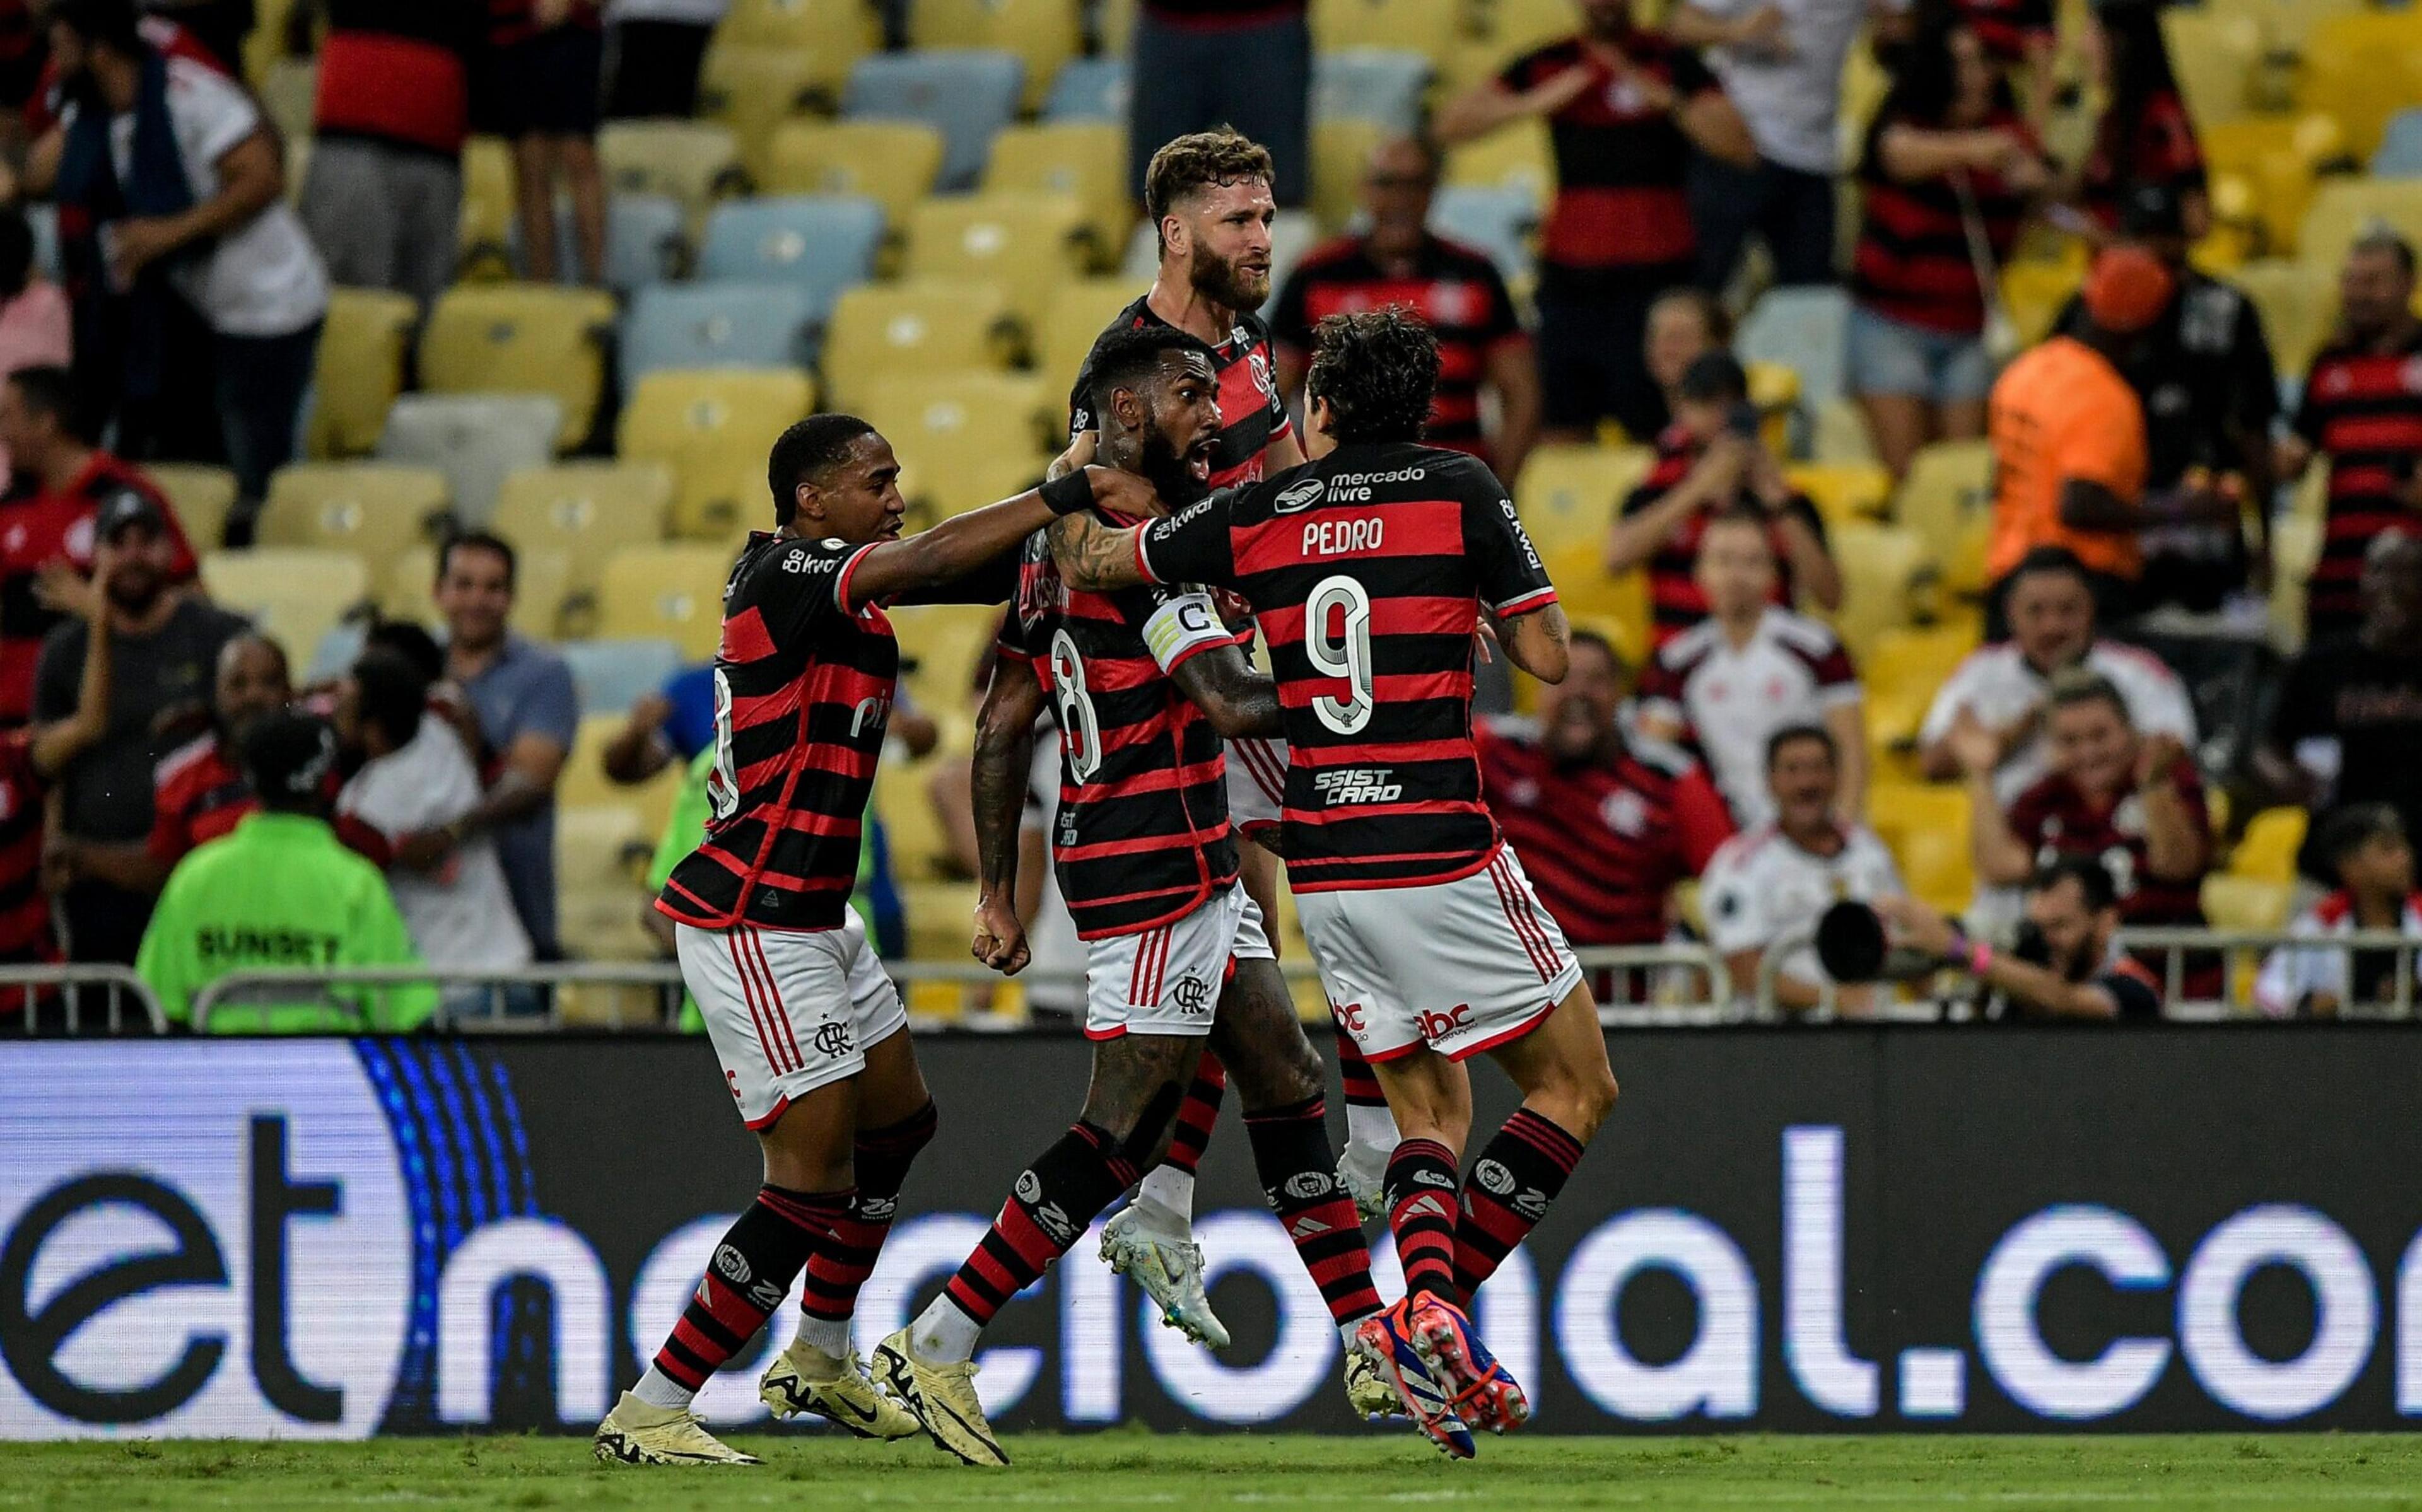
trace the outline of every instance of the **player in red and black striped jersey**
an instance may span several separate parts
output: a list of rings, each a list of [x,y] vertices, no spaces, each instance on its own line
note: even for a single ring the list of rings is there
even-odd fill
[[[2291,481],[2320,455],[2330,465],[2322,545],[2307,588],[2308,638],[2316,641],[2355,630],[2361,619],[2358,587],[2366,553],[2374,538],[2391,527],[2409,528],[2422,504],[2422,323],[2411,311],[2416,281],[2413,248],[2391,233],[2360,239],[2349,252],[2340,277],[2341,324],[2336,335],[2314,360],[2292,426],[2293,435],[2279,449],[2281,478]]]
[[[1061,889],[1088,949],[1086,1033],[1097,1045],[1079,1121],[1020,1174],[999,1219],[933,1304],[877,1350],[877,1369],[904,1376],[967,1363],[997,1310],[1044,1273],[1098,1214],[1166,1151],[1179,1102],[1206,1043],[1218,1042],[1241,1095],[1263,1189],[1330,1308],[1347,1347],[1348,1396],[1365,1416],[1402,1406],[1357,1335],[1380,1308],[1353,1201],[1333,1176],[1319,1067],[1264,936],[1258,910],[1239,886],[1226,807],[1220,733],[1276,733],[1280,715],[1273,683],[1253,671],[1205,594],[1135,587],[1096,594],[1065,586],[1040,535],[1033,539],[979,722],[972,779],[981,890],[972,951],[989,966],[1014,974],[1029,958],[1015,906],[1019,817],[1035,722],[1047,701],[1060,727],[1062,794],[1051,837]],[[1100,460],[1151,479],[1166,503],[1186,503],[1205,491],[1220,423],[1210,351],[1190,335],[1160,327],[1106,337],[1093,366]],[[1205,1306],[1199,1317],[1172,1311],[1170,1321],[1217,1348],[1228,1338]]]
[[[768,470],[777,530],[751,535],[726,585],[721,642],[715,664],[716,733],[705,837],[673,870],[655,907],[673,921],[681,966],[744,1120],[760,1136],[766,1178],[755,1203],[723,1238],[705,1278],[638,1386],[624,1395],[594,1435],[599,1458],[622,1463],[755,1462],[714,1440],[688,1410],[699,1387],[761,1329],[804,1269],[808,1276],[798,1333],[761,1380],[761,1395],[778,1413],[818,1412],[860,1436],[902,1438],[918,1432],[918,1420],[874,1389],[849,1341],[850,1311],[888,1231],[908,1165],[936,1125],[898,1000],[847,901],[857,869],[860,833],[892,701],[900,653],[883,605],[904,597],[989,602],[1008,598],[1018,543],[1061,513],[1094,503],[1145,515],[1158,508],[1150,487],[1129,475],[1094,467],[903,539],[899,464],[888,441],[854,415],[818,414],[792,426],[774,445]]]
[[[1404,1136],[1388,1168],[1387,1205],[1408,1280],[1399,1322],[1432,1346],[1472,1424],[1516,1426],[1528,1411],[1521,1394],[1471,1334],[1460,1302],[1549,1206],[1615,1094],[1593,1001],[1563,935],[1542,908],[1483,802],[1470,722],[1470,641],[1485,614],[1512,662],[1552,683],[1567,673],[1567,631],[1552,587],[1499,481],[1472,457],[1418,444],[1439,369],[1435,340],[1415,317],[1388,310],[1329,317],[1317,330],[1306,393],[1313,461],[1245,490],[1219,494],[1147,528],[1110,532],[1081,513],[1054,527],[1055,558],[1071,587],[1095,591],[1183,581],[1233,587],[1251,604],[1269,647],[1291,749],[1282,835],[1291,881],[1333,1013],[1362,1046]],[[1469,1125],[1469,1084],[1459,1060],[1488,1050],[1525,1091],[1524,1107],[1484,1152],[1467,1187],[1456,1170]]]

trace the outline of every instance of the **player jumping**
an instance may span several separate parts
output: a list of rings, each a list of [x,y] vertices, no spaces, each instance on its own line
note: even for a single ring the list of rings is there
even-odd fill
[[[1528,1417],[1527,1399],[1475,1335],[1461,1303],[1549,1209],[1617,1095],[1594,1003],[1572,954],[1483,804],[1470,726],[1470,640],[1483,610],[1514,663],[1551,683],[1566,674],[1568,632],[1553,589],[1498,479],[1476,459],[1418,444],[1439,366],[1435,340],[1416,319],[1392,309],[1324,320],[1307,382],[1311,463],[1135,530],[1110,530],[1080,512],[1052,527],[1056,560],[1070,589],[1095,592],[1179,581],[1231,585],[1250,603],[1270,647],[1291,750],[1283,823],[1289,878],[1333,1015],[1371,1061],[1403,1137],[1387,1167],[1386,1202],[1408,1290],[1392,1316],[1428,1366],[1452,1385],[1464,1422],[1502,1432]],[[1472,1112],[1464,1059],[1485,1050],[1506,1069],[1525,1098],[1462,1181],[1457,1171]]]
[[[1062,787],[1053,838],[1060,886],[1088,948],[1086,1035],[1096,1042],[1093,1076],[1079,1121],[1020,1175],[994,1226],[935,1302],[874,1351],[876,1378],[909,1405],[938,1445],[972,1464],[1006,1464],[970,1382],[977,1335],[1007,1300],[1038,1279],[1100,1212],[1162,1158],[1197,1058],[1216,1041],[1239,1087],[1264,1190],[1330,1308],[1347,1347],[1348,1398],[1365,1416],[1399,1411],[1399,1399],[1358,1333],[1381,1310],[1352,1200],[1333,1177],[1319,1063],[1295,1015],[1254,903],[1237,883],[1237,853],[1225,808],[1221,736],[1280,728],[1275,685],[1252,669],[1205,594],[1135,588],[1109,595],[1065,593],[1038,532],[979,722],[973,784],[982,887],[972,949],[987,964],[1014,975],[1030,955],[1015,909],[1017,831],[1035,722],[1048,699],[1061,732]],[[1193,335],[1163,326],[1116,333],[1100,343],[1090,365],[1105,463],[1142,475],[1173,506],[1204,493],[1219,424],[1210,351]]]
[[[678,958],[742,1116],[763,1146],[765,1180],[751,1207],[724,1235],[695,1294],[649,1369],[595,1431],[594,1453],[606,1462],[758,1464],[708,1434],[689,1408],[707,1377],[746,1346],[807,1271],[797,1335],[763,1377],[760,1395],[778,1413],[816,1412],[860,1437],[903,1438],[920,1431],[914,1417],[874,1389],[849,1341],[849,1316],[887,1233],[905,1172],[936,1126],[897,997],[847,900],[857,875],[860,830],[888,723],[900,654],[882,605],[901,595],[999,602],[1010,594],[1019,543],[1060,513],[1094,504],[1146,515],[1158,508],[1149,487],[1131,475],[1094,467],[903,539],[898,463],[889,444],[861,419],[822,413],[794,424],[775,444],[768,467],[777,530],[752,534],[726,585],[721,643],[715,667],[716,746],[706,837],[674,871],[655,906],[676,923]]]
[[[1054,469],[1089,462],[1097,446],[1096,371],[1105,345],[1125,332],[1182,330],[1209,349],[1219,424],[1209,458],[1213,489],[1246,484],[1302,462],[1302,453],[1280,394],[1267,327],[1254,313],[1271,292],[1272,162],[1266,148],[1224,127],[1175,137],[1155,152],[1146,171],[1145,206],[1156,227],[1159,257],[1154,285],[1110,321],[1077,377],[1070,399],[1071,445]],[[1191,1227],[1194,1171],[1215,1124],[1226,1080],[1219,1055],[1204,1052],[1179,1113],[1167,1161],[1149,1171],[1134,1202],[1112,1220],[1104,1236],[1103,1257],[1152,1295],[1168,1323],[1202,1342],[1224,1348],[1228,1333],[1209,1308]],[[1395,1138],[1374,1083],[1347,1037],[1337,1037],[1347,1107],[1349,1146],[1339,1171],[1360,1194],[1376,1194],[1380,1167]],[[1261,816],[1273,819],[1284,764],[1283,746],[1252,735],[1230,740],[1229,790],[1237,822],[1250,840],[1262,835]],[[1238,855],[1243,886],[1267,917],[1275,896],[1275,864],[1266,848],[1247,843]]]

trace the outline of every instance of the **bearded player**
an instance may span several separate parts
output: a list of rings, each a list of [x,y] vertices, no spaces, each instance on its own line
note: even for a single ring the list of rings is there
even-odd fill
[[[1165,1153],[1178,1107],[1207,1041],[1217,1044],[1238,1088],[1264,1191],[1323,1295],[1346,1344],[1348,1397],[1365,1416],[1396,1411],[1401,1404],[1358,1333],[1381,1310],[1352,1201],[1333,1177],[1320,1064],[1296,1016],[1254,902],[1237,883],[1237,851],[1225,810],[1221,736],[1280,728],[1275,685],[1252,669],[1206,595],[1139,587],[1106,596],[1064,592],[1037,533],[980,718],[973,773],[981,887],[972,950],[991,967],[1014,974],[1029,959],[1015,908],[1017,832],[1036,720],[1048,701],[1060,731],[1062,784],[1052,836],[1059,885],[1088,952],[1086,1035],[1095,1042],[1093,1075],[1079,1121],[1020,1174],[998,1220],[936,1301],[874,1351],[875,1379],[908,1404],[937,1444],[971,1465],[1007,1463],[969,1380],[979,1332]],[[1210,351],[1195,337],[1171,328],[1144,328],[1105,337],[1092,364],[1102,461],[1149,478],[1165,503],[1187,502],[1205,491],[1219,424]]]
[[[1470,725],[1470,641],[1484,613],[1514,663],[1550,683],[1566,674],[1569,634],[1553,589],[1498,479],[1474,458],[1418,444],[1439,371],[1436,342],[1417,319],[1392,309],[1324,320],[1307,383],[1311,463],[1142,528],[1111,531],[1087,511],[1065,516],[1051,531],[1057,563],[1071,590],[1096,592],[1181,581],[1232,586],[1251,604],[1270,649],[1291,749],[1283,822],[1288,875],[1333,1015],[1371,1061],[1402,1136],[1387,1167],[1386,1202],[1408,1290],[1391,1317],[1453,1394],[1464,1422],[1502,1432],[1528,1418],[1527,1399],[1473,1333],[1463,1302],[1549,1209],[1617,1095],[1595,1006],[1574,956],[1484,806]],[[1462,1181],[1457,1169],[1472,1116],[1466,1058],[1486,1052],[1509,1072],[1525,1099]]]
[[[821,413],[792,426],[774,445],[768,468],[777,530],[752,534],[726,585],[721,643],[715,665],[716,740],[706,835],[674,870],[655,906],[675,923],[679,959],[743,1120],[760,1138],[765,1177],[753,1204],[724,1235],[695,1294],[644,1376],[596,1429],[593,1451],[606,1462],[758,1464],[708,1434],[690,1410],[706,1379],[745,1347],[807,1271],[798,1333],[761,1381],[761,1395],[778,1413],[816,1412],[861,1437],[902,1438],[920,1431],[914,1417],[875,1390],[848,1339],[856,1294],[873,1266],[911,1161],[936,1130],[935,1109],[914,1058],[902,1006],[847,900],[857,876],[860,833],[891,704],[900,653],[882,605],[903,596],[998,603],[1014,586],[1017,544],[1060,513],[1096,503],[1132,513],[1156,510],[1150,488],[1132,475],[1094,467],[903,539],[899,465],[889,444],[861,419]]]
[[[1126,331],[1178,330],[1199,338],[1210,351],[1219,424],[1209,460],[1212,488],[1242,485],[1301,463],[1302,454],[1278,388],[1267,326],[1253,313],[1271,292],[1272,164],[1266,148],[1225,128],[1175,137],[1154,154],[1146,172],[1146,208],[1156,228],[1160,259],[1153,287],[1110,321],[1077,378],[1070,398],[1071,444],[1054,471],[1090,461],[1099,443],[1096,371],[1106,344]],[[1168,1323],[1202,1342],[1224,1348],[1229,1335],[1209,1306],[1202,1282],[1202,1258],[1191,1234],[1194,1171],[1215,1124],[1226,1080],[1219,1055],[1205,1052],[1181,1108],[1168,1160],[1148,1173],[1134,1202],[1104,1232],[1103,1257],[1152,1295]],[[1338,1037],[1351,1143],[1341,1173],[1362,1191],[1376,1191],[1376,1165],[1394,1140],[1376,1086],[1348,1039]],[[1257,806],[1274,821],[1275,802],[1254,779],[1273,784],[1284,766],[1283,747],[1257,737],[1241,737],[1229,743],[1235,765],[1228,784],[1248,838],[1266,836]],[[1262,845],[1239,847],[1244,887],[1267,917],[1275,903],[1275,861]]]

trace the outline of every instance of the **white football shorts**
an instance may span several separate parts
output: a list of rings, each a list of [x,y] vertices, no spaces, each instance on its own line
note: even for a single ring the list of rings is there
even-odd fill
[[[1581,980],[1581,970],[1558,925],[1538,900],[1512,849],[1502,845],[1486,867],[1454,881],[1424,886],[1304,892],[1296,896],[1298,914],[1334,1018],[1371,1062],[1392,1060],[1423,1044],[1456,1061],[1511,1040],[1535,1027]]]
[[[1275,829],[1282,821],[1290,751],[1284,740],[1239,738],[1227,740],[1224,749],[1226,793],[1230,818],[1236,832],[1247,838],[1259,840],[1261,833]]]
[[[1207,1036],[1233,960],[1274,959],[1259,910],[1241,884],[1231,882],[1185,916],[1149,930],[1088,941],[1086,1036],[1095,1040],[1116,1037],[1129,1032],[1181,1036]]]
[[[765,930],[744,925],[721,932],[676,926],[678,960],[744,1121],[752,1130],[770,1127],[795,1099],[863,1070],[865,1050],[906,1027],[904,1009],[854,909],[841,927],[816,931]]]

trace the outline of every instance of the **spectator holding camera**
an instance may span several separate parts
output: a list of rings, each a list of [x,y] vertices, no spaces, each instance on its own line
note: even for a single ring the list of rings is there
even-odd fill
[[[1842,578],[1829,552],[1822,521],[1812,502],[1791,486],[1781,465],[1759,441],[1757,413],[1748,401],[1746,372],[1731,354],[1718,350],[1693,361],[1678,384],[1675,422],[1659,439],[1658,460],[1649,475],[1626,501],[1611,530],[1605,561],[1612,576],[1646,566],[1655,642],[1659,647],[1707,617],[1706,599],[1696,579],[1696,559],[1708,523],[1717,514],[1744,506],[1765,518],[1778,569],[1772,599],[1786,608],[1801,595],[1829,611],[1841,605]]]
[[[2000,1020],[2152,1021],[2162,1016],[2162,985],[2151,971],[2115,947],[2122,910],[2112,877],[2099,860],[2071,854],[2053,860],[2031,876],[2025,899],[2025,921],[2018,945],[2005,951],[1968,935],[1957,925],[1911,896],[1886,897],[1873,905],[1894,944],[1939,959],[1944,966],[1965,971],[1992,992],[1986,1016]]]
[[[1775,816],[1769,790],[1769,742],[1778,730],[1808,725],[1827,730],[1834,754],[1837,814],[1852,821],[1864,811],[1866,748],[1862,688],[1841,642],[1826,625],[1772,604],[1777,573],[1768,520],[1754,509],[1737,507],[1708,521],[1700,546],[1695,574],[1711,616],[1661,646],[1641,679],[1639,725],[1652,737],[1694,746],[1706,761],[1738,822],[1746,828],[1763,825]]]
[[[2320,940],[2356,933],[2393,933],[2422,942],[2422,897],[2414,893],[2414,855],[2402,822],[2393,806],[2364,803],[2336,810],[2320,822],[2312,846],[2337,887],[2296,918],[2289,929],[2297,937]],[[2334,1018],[2355,1005],[2387,1005],[2396,1004],[2399,952],[2289,944],[2269,954],[2255,985],[2255,1003],[2269,1017]],[[2408,1006],[2422,967],[2410,959],[2404,971]]]
[[[1889,850],[1865,825],[1842,819],[1843,751],[1832,733],[1818,725],[1796,724],[1778,729],[1765,743],[1765,777],[1773,820],[1744,831],[1719,849],[1702,878],[1702,899],[1711,943],[1724,955],[1737,996],[1754,994],[1762,957],[1779,939],[1813,927],[1829,906],[1845,899],[1872,902],[1905,891]],[[1822,1006],[1832,980],[1809,947],[1786,958],[1776,981],[1776,1003],[1795,1013]],[[1838,988],[1832,1005],[1848,1016],[1864,1016],[1875,1005],[1872,988],[1859,985]]]

